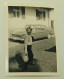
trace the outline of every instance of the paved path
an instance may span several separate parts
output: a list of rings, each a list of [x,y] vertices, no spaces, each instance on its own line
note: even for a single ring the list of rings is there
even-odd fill
[[[56,65],[57,67],[56,62],[56,53],[54,51],[50,52],[51,51],[46,51],[46,50],[51,48],[55,46],[55,39],[54,38],[50,38],[50,39],[41,40],[33,42],[33,47],[32,48],[34,55],[35,60],[34,58],[34,60],[36,64],[35,66],[29,66],[28,69],[28,73],[29,71],[32,72],[41,72],[39,71],[44,72],[56,72],[57,70]],[[22,56],[24,53],[24,44],[15,43],[13,42],[9,42],[9,57],[13,60],[11,61],[10,62],[10,68],[14,71],[15,70],[20,71],[19,66],[18,68],[18,63],[17,62],[14,58],[16,54],[16,53],[21,52]]]

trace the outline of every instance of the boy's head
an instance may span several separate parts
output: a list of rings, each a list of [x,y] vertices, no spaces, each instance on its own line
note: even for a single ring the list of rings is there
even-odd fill
[[[32,30],[31,26],[28,26],[26,29],[27,34],[30,35],[31,35]]]

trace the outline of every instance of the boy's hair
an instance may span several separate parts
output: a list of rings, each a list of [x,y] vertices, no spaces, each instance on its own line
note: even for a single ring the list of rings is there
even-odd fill
[[[32,31],[31,25],[30,27],[29,25],[26,29],[26,31],[29,29]]]

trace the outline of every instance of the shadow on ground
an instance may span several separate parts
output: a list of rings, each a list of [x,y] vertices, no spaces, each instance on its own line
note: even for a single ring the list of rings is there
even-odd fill
[[[55,46],[51,48],[44,51],[52,52],[55,52],[56,54],[56,46]]]
[[[15,57],[11,57],[9,60],[9,72],[26,72],[25,68],[26,69],[27,67],[27,71],[30,72],[40,72],[40,68],[37,62],[38,62],[37,59],[34,59],[34,63],[36,63],[32,66],[26,64],[28,63],[25,63],[21,55],[20,54],[16,54]]]

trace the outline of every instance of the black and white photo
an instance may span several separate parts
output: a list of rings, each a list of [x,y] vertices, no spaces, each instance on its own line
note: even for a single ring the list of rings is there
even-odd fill
[[[8,5],[7,7],[6,14],[7,12],[6,16],[7,15],[6,21],[7,23],[6,30],[7,28],[6,33],[7,33],[6,40],[7,44],[5,45],[7,46],[6,49],[6,69],[8,74],[12,76],[13,75],[28,75],[28,76],[32,75],[36,76],[40,75],[38,76],[46,75],[57,74],[58,72],[57,51],[56,35],[56,31],[55,30],[57,26],[56,25],[56,17],[55,8],[50,6],[46,6],[42,5],[43,6],[38,5],[34,6],[28,5],[23,5],[19,4],[15,5],[11,4],[13,5]]]

